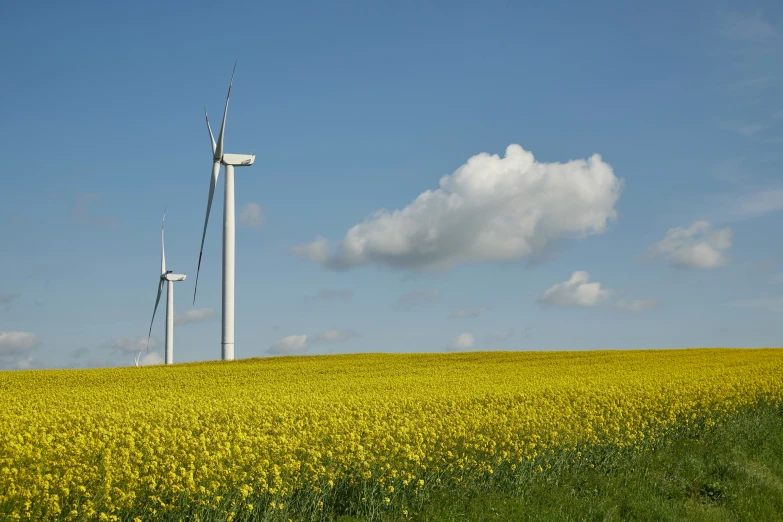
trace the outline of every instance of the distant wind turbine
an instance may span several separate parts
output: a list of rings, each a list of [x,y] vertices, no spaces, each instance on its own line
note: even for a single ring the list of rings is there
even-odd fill
[[[235,277],[235,228],[234,167],[251,166],[255,158],[255,154],[224,154],[224,137],[227,111],[236,65],[236,61],[227,95],[219,137],[216,143],[210,127],[207,112],[205,107],[205,116],[212,147],[213,157],[213,165],[201,245],[199,256],[193,303],[195,305],[197,286],[206,232],[213,198],[219,174],[220,164],[225,165],[225,178],[223,224],[223,236],[222,327],[221,354],[223,360],[234,360],[234,299]]]
[[[164,233],[165,223],[165,209],[164,211],[161,233],[162,246],[161,271],[156,300],[149,331],[146,349],[148,353],[149,342],[151,335],[152,326],[163,288],[164,281],[167,283],[166,329],[165,344],[165,364],[173,364],[173,325],[174,315],[173,300],[174,282],[185,280],[186,274],[176,274],[166,270]],[[139,362],[140,351],[136,358],[136,366],[138,366]]]

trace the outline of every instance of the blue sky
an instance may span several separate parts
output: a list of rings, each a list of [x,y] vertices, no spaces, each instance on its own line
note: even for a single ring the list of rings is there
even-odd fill
[[[132,365],[136,347],[145,340],[158,282],[160,218],[167,207],[167,265],[189,278],[175,287],[175,361],[210,360],[220,357],[222,171],[208,231],[196,305],[190,305],[212,161],[202,107],[218,122],[234,59],[238,59],[226,134],[226,151],[257,154],[254,166],[237,170],[236,358],[288,353],[473,350],[536,350],[721,346],[781,346],[783,302],[783,157],[783,5],[778,2],[702,2],[638,5],[618,2],[553,2],[533,8],[511,3],[399,2],[290,3],[283,5],[193,3],[189,8],[141,2],[126,5],[5,3],[0,9],[0,51],[5,72],[2,91],[3,201],[0,211],[0,366],[6,368]],[[154,349],[161,353],[166,309],[160,308],[153,327]]]

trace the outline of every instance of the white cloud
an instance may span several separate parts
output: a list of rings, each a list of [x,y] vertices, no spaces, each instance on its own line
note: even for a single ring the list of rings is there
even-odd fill
[[[353,295],[353,291],[349,289],[339,290],[327,289],[323,289],[318,293],[318,297],[324,300],[348,300],[352,299]]]
[[[576,306],[589,307],[596,306],[600,304],[614,292],[607,289],[602,289],[600,283],[597,282],[589,283],[590,275],[584,271],[575,271],[569,280],[561,283],[556,284],[544,292],[544,294],[538,298],[538,302],[551,306]]]
[[[155,352],[151,352],[147,354],[140,358],[139,362],[139,366],[147,366],[164,364],[164,359],[159,353]]]
[[[497,334],[491,334],[486,337],[486,342],[491,343],[500,342],[509,339],[513,334],[512,330],[509,329],[504,331]]]
[[[445,269],[461,262],[516,260],[541,252],[550,243],[562,238],[604,233],[608,222],[616,219],[615,204],[620,196],[623,181],[615,176],[611,167],[596,154],[587,159],[572,160],[566,163],[540,163],[519,145],[507,146],[505,157],[483,153],[474,156],[450,175],[442,176],[439,189],[424,191],[405,208],[391,212],[382,209],[350,229],[342,240],[332,245],[321,236],[310,244],[294,247],[295,253],[337,270],[373,263],[406,269]]]
[[[340,331],[335,329],[331,329],[323,332],[314,337],[313,342],[342,342],[346,341],[355,336],[354,332],[347,330]]]
[[[265,220],[262,211],[262,207],[256,203],[250,202],[244,206],[238,217],[239,223],[250,228],[258,228],[262,226]]]
[[[464,309],[458,310],[452,313],[449,317],[454,318],[472,318],[477,317],[486,311],[487,311],[487,307],[478,307],[480,308],[468,309]]]
[[[84,193],[76,197],[76,203],[72,211],[73,218],[77,223],[84,224],[111,227],[116,226],[116,218],[109,216],[92,216],[89,209],[91,204],[102,204],[103,200],[100,196],[94,193]]]
[[[175,314],[174,323],[177,324],[187,324],[203,322],[216,316],[216,311],[212,308],[202,308],[200,309],[190,309],[181,314]]]
[[[134,355],[147,348],[147,337],[134,337],[132,338],[122,338],[104,342],[101,346],[102,348],[111,352],[112,353],[130,353]],[[156,339],[153,336],[149,341],[149,348],[152,349],[156,347],[157,343]]]
[[[717,227],[759,218],[779,212],[783,212],[783,184],[777,183],[759,183],[754,181],[750,174],[744,175],[737,171],[737,176],[730,180],[737,186],[735,190],[707,195],[698,198],[690,204],[690,208],[684,216],[688,217],[701,216],[698,221],[706,221]],[[728,173],[725,179],[730,179]],[[687,219],[692,222],[697,220]]]
[[[466,350],[474,347],[475,343],[475,336],[470,333],[463,333],[456,336],[449,345],[449,350]]]
[[[775,312],[783,312],[783,296],[778,297],[762,298],[743,300],[728,303],[729,306],[756,308],[760,308]]]
[[[614,303],[613,307],[620,309],[634,312],[638,312],[655,308],[659,306],[659,301],[655,299],[644,299],[642,300],[619,300]]]
[[[767,187],[756,191],[745,194],[737,198],[728,208],[729,219],[736,220],[750,219],[783,210],[783,187]]]
[[[759,42],[776,38],[778,34],[774,27],[762,18],[761,12],[757,12],[751,15],[736,13],[725,15],[723,17],[722,31],[727,37],[738,40],[749,40]]]
[[[399,297],[397,301],[397,306],[407,310],[418,304],[435,301],[439,299],[440,295],[439,291],[436,288],[431,290],[419,290],[410,292]]]
[[[764,130],[764,126],[756,123],[733,122],[729,122],[723,125],[725,129],[733,131],[741,135],[746,136],[752,136]]]
[[[0,332],[0,355],[5,356],[12,356],[25,354],[38,346],[40,342],[37,336],[30,332],[14,331]]]
[[[292,250],[295,254],[311,259],[310,260],[324,264],[327,264],[329,260],[329,245],[326,239],[319,237],[311,243],[304,245],[295,245]]]
[[[709,221],[694,221],[690,227],[678,227],[669,229],[665,235],[664,239],[648,249],[648,258],[665,258],[673,265],[678,267],[700,269],[707,269],[722,266],[728,262],[724,252],[730,248],[732,240],[732,232],[730,228],[714,229]]]
[[[43,368],[44,364],[40,360],[33,356],[20,359],[15,362],[15,367],[19,369],[36,369]]]
[[[104,368],[113,367],[117,364],[112,362],[102,357],[92,357],[86,361],[83,367],[88,368]]]
[[[297,354],[306,352],[309,348],[308,343],[308,335],[291,335],[281,339],[272,345],[268,351],[271,354]]]

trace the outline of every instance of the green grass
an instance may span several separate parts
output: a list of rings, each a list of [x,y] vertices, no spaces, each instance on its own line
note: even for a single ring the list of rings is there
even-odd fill
[[[438,522],[491,520],[502,521],[532,520],[615,521],[641,520],[658,521],[766,521],[783,520],[783,408],[761,407],[731,419],[698,438],[684,439],[649,450],[612,458],[593,468],[582,466],[545,472],[518,485],[436,490],[418,505],[409,510],[409,520]],[[345,515],[335,518],[341,522],[352,522],[364,519]]]

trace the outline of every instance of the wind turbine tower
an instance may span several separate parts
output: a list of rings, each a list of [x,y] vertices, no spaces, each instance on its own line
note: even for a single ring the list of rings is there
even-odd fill
[[[171,271],[166,271],[164,234],[165,222],[165,209],[164,211],[161,233],[162,244],[161,271],[156,300],[149,331],[148,333],[147,352],[148,349],[152,326],[163,288],[164,281],[167,285],[166,322],[165,349],[165,364],[173,364],[173,355],[174,311],[173,302],[174,282],[185,280],[186,274],[175,274]],[[140,352],[136,358],[136,365],[138,366]]]
[[[255,158],[255,154],[224,154],[224,140],[227,111],[236,64],[235,63],[225,104],[224,113],[218,140],[215,142],[205,108],[205,116],[213,152],[213,164],[204,226],[198,264],[193,303],[195,305],[196,294],[205,237],[213,198],[219,174],[220,165],[224,164],[225,172],[224,204],[223,215],[223,267],[222,290],[222,325],[221,356],[222,360],[234,360],[234,355],[235,249],[235,215],[234,182],[234,167],[252,166]]]

